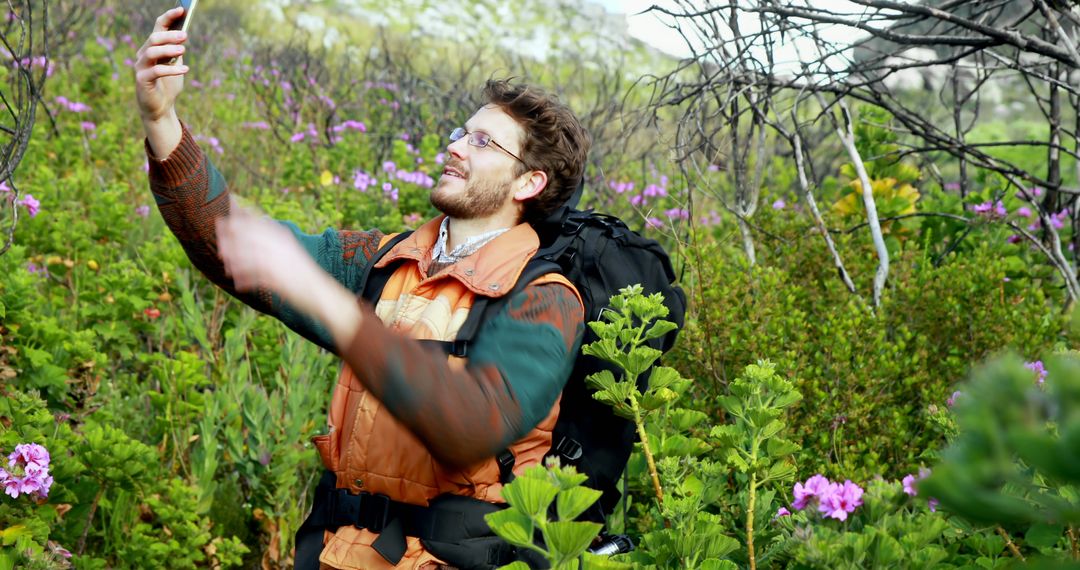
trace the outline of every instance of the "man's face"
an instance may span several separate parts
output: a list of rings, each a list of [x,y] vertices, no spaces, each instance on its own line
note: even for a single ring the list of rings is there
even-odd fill
[[[430,197],[431,203],[442,212],[453,218],[462,219],[477,219],[492,216],[512,200],[513,186],[520,164],[516,159],[497,147],[501,146],[511,153],[520,156],[524,131],[516,121],[496,105],[487,105],[476,112],[465,124],[465,129],[470,133],[485,133],[494,141],[482,149],[468,144],[469,134],[447,146],[448,156],[441,176]]]

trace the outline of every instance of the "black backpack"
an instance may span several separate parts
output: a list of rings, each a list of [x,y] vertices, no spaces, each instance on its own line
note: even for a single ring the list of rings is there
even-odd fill
[[[634,284],[642,284],[645,294],[660,292],[669,311],[667,318],[682,329],[686,307],[686,295],[675,283],[676,277],[668,255],[657,241],[643,237],[614,216],[574,208],[581,191],[580,187],[573,199],[546,219],[533,225],[541,239],[540,248],[524,269],[514,289],[507,295],[497,298],[478,297],[454,342],[426,341],[438,344],[449,354],[467,358],[470,343],[482,322],[501,308],[502,304],[538,277],[553,272],[561,273],[576,286],[584,302],[586,323],[600,319],[601,313],[609,307],[609,299],[622,288]],[[602,523],[613,511],[621,496],[617,486],[637,437],[633,423],[615,415],[609,406],[592,398],[592,391],[585,382],[587,375],[609,368],[618,379],[620,371],[594,357],[579,354],[562,396],[560,413],[553,431],[552,448],[548,455],[557,455],[563,465],[571,464],[589,477],[585,485],[603,492],[601,499],[580,518]],[[363,298],[375,301],[398,264],[373,270],[376,261],[412,232],[405,232],[395,236],[380,248],[369,262],[361,283]],[[504,483],[512,479],[513,457],[507,450],[498,457]],[[677,329],[666,336],[649,341],[649,346],[667,352],[676,341]],[[598,340],[590,327],[586,326],[582,345]],[[639,389],[645,390],[649,375],[647,371],[638,378]]]

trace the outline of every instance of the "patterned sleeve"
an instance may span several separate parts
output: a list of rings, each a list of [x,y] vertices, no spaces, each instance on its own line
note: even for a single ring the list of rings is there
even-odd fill
[[[265,289],[242,293],[236,291],[230,278],[225,275],[224,266],[218,254],[214,221],[229,214],[229,190],[223,177],[197,145],[184,124],[181,143],[165,160],[157,160],[147,147],[150,187],[163,219],[181,244],[192,263],[211,281],[253,308],[277,318],[293,330],[324,348],[335,350],[330,333],[323,325],[283,302],[279,296]],[[304,234],[292,223],[284,222],[303,247],[321,267],[347,288],[354,291],[367,261],[374,254],[383,235],[380,231],[340,231],[329,229],[320,234]],[[274,252],[262,252],[270,256]]]
[[[436,458],[447,465],[466,466],[493,456],[531,431],[551,411],[572,369],[584,329],[583,307],[573,291],[559,283],[532,285],[515,295],[493,319],[483,324],[470,348],[468,365],[461,371],[450,368],[446,356],[387,330],[371,311],[364,306],[365,316],[355,338],[341,350],[342,357],[375,396],[422,441]]]

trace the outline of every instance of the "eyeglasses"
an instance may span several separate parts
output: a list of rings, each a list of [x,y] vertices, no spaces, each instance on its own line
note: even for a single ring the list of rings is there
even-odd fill
[[[491,144],[517,160],[523,164],[526,164],[523,160],[492,139],[487,133],[479,132],[470,132],[462,127],[454,129],[450,134],[449,138],[451,142],[455,142],[468,135],[467,141],[469,145],[479,148],[484,148]]]

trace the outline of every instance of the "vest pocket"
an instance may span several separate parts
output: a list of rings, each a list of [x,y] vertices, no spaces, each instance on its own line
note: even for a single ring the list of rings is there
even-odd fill
[[[336,473],[339,471],[338,466],[339,462],[338,454],[333,451],[337,448],[332,438],[337,439],[338,429],[329,434],[318,435],[311,438],[312,443],[314,444],[321,458],[323,464],[325,468]]]

